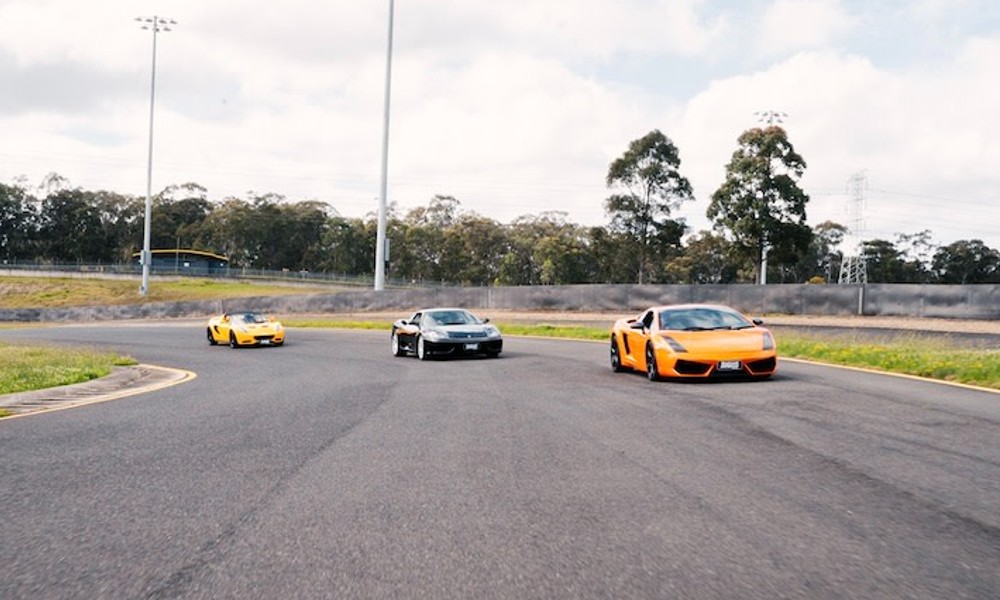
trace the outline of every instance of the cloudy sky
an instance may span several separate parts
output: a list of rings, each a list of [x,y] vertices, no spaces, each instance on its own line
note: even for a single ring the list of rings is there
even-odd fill
[[[850,179],[862,176],[860,224],[866,240],[930,230],[936,244],[976,238],[1000,249],[1000,2],[991,0],[396,0],[389,161],[389,200],[403,210],[425,204],[436,194],[456,196],[464,208],[503,222],[528,214],[562,210],[573,223],[607,224],[603,208],[607,167],[634,140],[657,128],[675,142],[697,198],[678,211],[695,231],[710,227],[704,214],[742,131],[757,125],[759,111],[782,111],[790,139],[809,166],[801,184],[810,195],[809,222],[855,223]],[[190,181],[204,185],[212,200],[274,192],[292,201],[323,200],[345,216],[364,216],[378,207],[389,0],[292,0],[259,4],[227,0],[0,0],[0,181],[35,186],[51,171],[66,177],[73,186],[145,195],[153,35],[133,20],[137,16],[172,17],[178,25],[157,37],[153,190]]]

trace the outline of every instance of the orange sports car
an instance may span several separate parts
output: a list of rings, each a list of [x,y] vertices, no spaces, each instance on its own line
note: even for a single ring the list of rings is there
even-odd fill
[[[777,351],[774,338],[758,318],[752,320],[733,309],[725,306],[704,304],[683,304],[648,308],[635,318],[618,320],[612,328],[610,343],[610,361],[612,370],[616,372],[627,370],[643,371],[653,382],[664,378],[697,379],[740,377],[763,379],[770,377],[777,369]]]

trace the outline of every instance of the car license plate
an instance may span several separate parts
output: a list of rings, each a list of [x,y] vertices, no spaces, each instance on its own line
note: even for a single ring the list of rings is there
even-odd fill
[[[272,340],[266,339],[262,339],[264,340],[260,340],[260,344],[263,345],[270,345],[271,341]]]
[[[741,361],[720,361],[718,364],[718,370],[723,371],[730,371],[739,370],[742,368]]]
[[[464,344],[464,349],[468,351],[473,351],[478,350],[479,346],[478,343],[468,343]]]

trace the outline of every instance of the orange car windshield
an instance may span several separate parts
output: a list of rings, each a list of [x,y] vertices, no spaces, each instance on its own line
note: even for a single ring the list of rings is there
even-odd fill
[[[731,330],[749,328],[755,326],[738,313],[708,308],[691,308],[689,309],[673,309],[661,311],[659,315],[660,330],[695,331],[701,331],[727,329]]]

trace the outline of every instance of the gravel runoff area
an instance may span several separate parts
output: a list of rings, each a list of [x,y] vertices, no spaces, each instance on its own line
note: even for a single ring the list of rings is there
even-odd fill
[[[1000,335],[1000,320],[974,320],[904,317],[821,316],[801,315],[762,315],[750,314],[751,318],[760,316],[767,325],[795,327],[827,327],[853,329],[871,328],[903,331]],[[641,312],[627,313],[530,311],[471,309],[478,317],[487,317],[496,322],[506,322],[545,323],[565,325],[610,326],[618,319],[635,316]],[[388,323],[409,316],[413,311],[394,311],[330,313],[315,316],[323,318],[333,317],[354,320],[384,320]],[[303,315],[293,315],[297,318]]]

